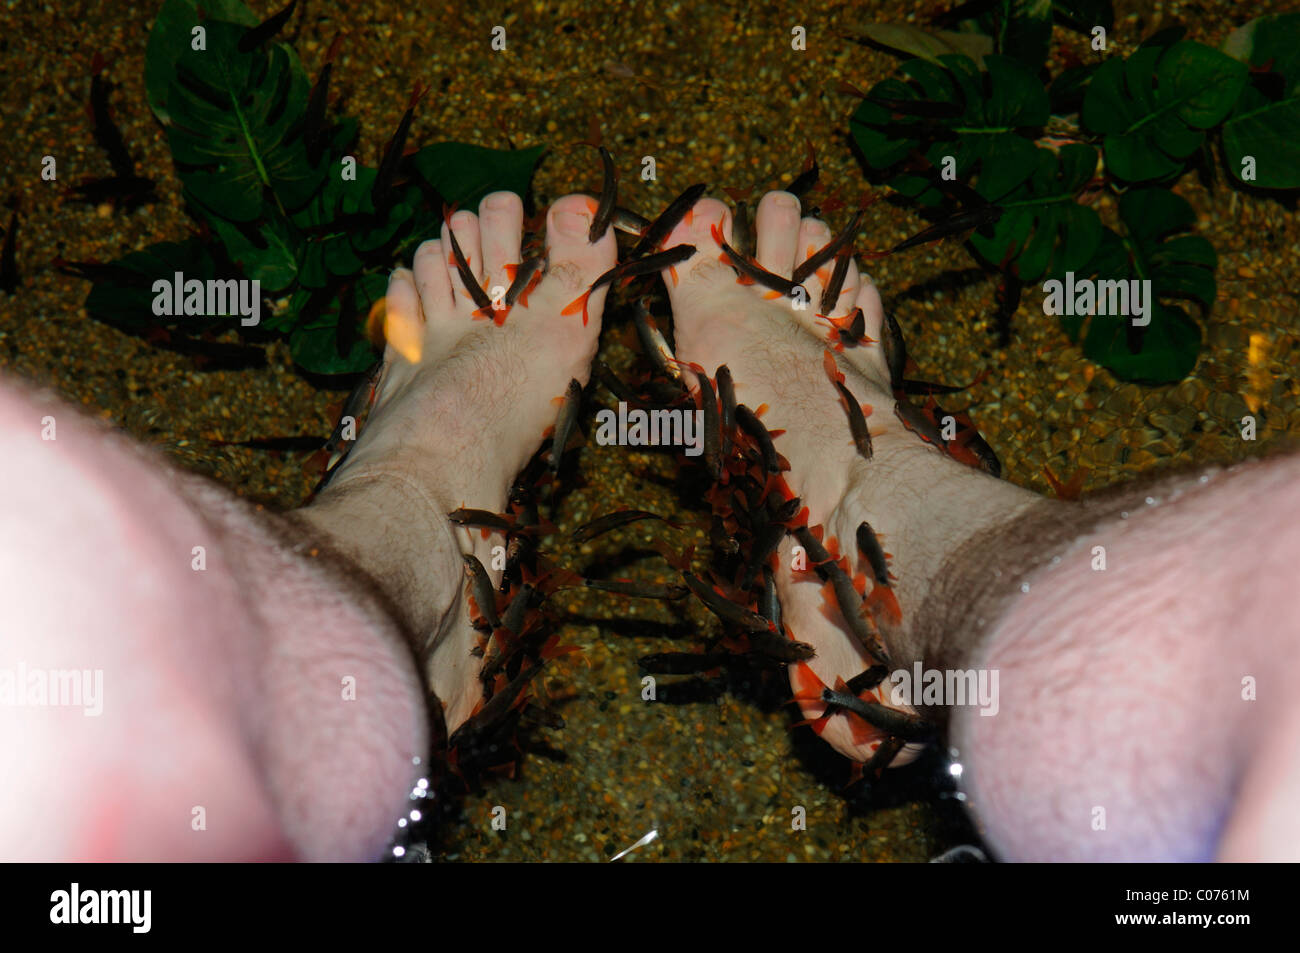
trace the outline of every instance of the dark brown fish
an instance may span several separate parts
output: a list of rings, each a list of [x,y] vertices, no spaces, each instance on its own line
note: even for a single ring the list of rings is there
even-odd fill
[[[603,171],[603,182],[598,205],[589,230],[589,243],[596,243],[609,228],[612,221],[617,200],[617,187],[618,177],[616,168],[611,155],[603,146],[597,146],[601,156]]]
[[[639,237],[643,235],[650,225],[650,221],[637,213],[622,207],[615,207],[612,218],[612,223],[616,230]]]
[[[986,204],[975,209],[959,212],[948,218],[919,232],[894,246],[889,253],[896,253],[923,244],[936,241],[996,222],[1001,217],[1003,210],[1001,206]]]
[[[725,597],[714,590],[712,586],[688,572],[683,572],[682,576],[687,585],[707,608],[725,622],[735,625],[749,633],[768,632],[775,634],[773,625],[770,621]]]
[[[707,184],[699,183],[689,187],[674,200],[644,231],[631,253],[631,258],[639,258],[651,252],[661,244],[676,226],[694,206],[707,189]]]
[[[890,662],[879,642],[873,627],[863,613],[863,600],[854,587],[851,579],[835,560],[823,564],[819,569],[831,582],[837,605],[850,630],[855,636],[864,650],[880,665],[890,666]]]
[[[773,623],[778,630],[782,628],[782,610],[775,583],[775,575],[770,568],[765,566],[763,570],[763,589],[758,603],[759,613]]]
[[[824,688],[821,697],[826,704],[845,709],[858,715],[876,728],[909,741],[926,739],[934,734],[934,725],[918,716],[896,710],[878,702],[874,703],[867,702],[851,694]]]
[[[343,437],[346,421],[350,418],[355,429],[358,425],[359,419],[362,413],[372,402],[383,365],[383,361],[379,360],[371,367],[350,393],[343,406],[339,420],[324,445],[324,449],[333,455],[352,442]],[[336,461],[332,461],[329,466],[331,470]]]
[[[18,227],[16,208],[12,213],[5,233],[3,245],[0,249],[0,289],[10,294],[14,294],[21,283],[16,262],[16,239]]]
[[[736,420],[740,427],[758,443],[765,469],[770,473],[778,473],[781,469],[779,458],[767,429],[755,414],[744,403],[736,406]]]
[[[902,387],[907,359],[907,352],[904,338],[900,327],[890,311],[885,311],[884,316],[881,345],[883,349],[886,362],[891,378],[891,388],[896,390]]]
[[[338,52],[342,38],[342,33],[336,35],[327,51],[324,64],[311,91],[303,120],[303,133],[310,165],[314,166],[320,161],[327,140],[325,119],[329,87],[332,74],[333,61]]]
[[[493,317],[495,313],[492,301],[471,270],[457,239],[453,228],[449,209],[444,208],[444,222],[447,230],[456,268],[467,291],[478,308],[475,314],[482,317]]]
[[[714,225],[711,230],[712,236],[722,249],[727,263],[741,275],[756,283],[775,291],[786,297],[794,298],[801,292],[802,285],[768,271],[756,262],[740,254],[726,242],[718,226]],[[806,289],[802,293],[806,295]]]
[[[820,303],[820,313],[824,315],[832,314],[842,289],[852,257],[852,246],[847,246],[839,251],[836,256],[836,262],[831,277],[824,290]],[[860,332],[856,338],[862,337]],[[857,309],[860,314],[862,309]]]
[[[511,531],[514,527],[514,521],[505,516],[481,509],[460,508],[448,513],[448,519],[459,525],[482,527],[507,532]]]
[[[795,267],[792,277],[793,284],[801,284],[823,264],[836,256],[842,248],[848,247],[856,235],[868,205],[864,200],[848,225],[826,245]]]
[[[856,533],[857,544],[870,565],[876,583],[883,586],[890,586],[887,561],[884,552],[875,533],[867,521],[863,521],[858,527]]]
[[[517,266],[514,277],[504,297],[504,303],[507,309],[512,307],[528,288],[533,279],[546,267],[547,257],[543,254],[526,259]]]
[[[747,590],[752,586],[760,570],[764,569],[771,554],[776,551],[786,534],[786,527],[781,523],[774,521],[763,526],[755,537],[752,547],[748,566],[741,582],[741,588]]]
[[[552,473],[558,472],[565,448],[576,424],[578,412],[582,398],[582,385],[575,379],[571,379],[565,393],[555,426],[552,443],[548,456],[548,467]]]
[[[291,0],[285,7],[265,20],[257,26],[253,28],[241,38],[238,44],[238,51],[245,54],[256,49],[276,35],[284,26],[290,18],[297,4],[297,0]]]
[[[422,88],[417,84],[410,95],[408,107],[399,121],[398,126],[381,159],[371,190],[372,201],[377,209],[384,210],[391,204],[392,194],[391,187],[395,179],[404,154],[406,140],[413,120],[414,110],[416,106],[431,87],[426,86]]]
[[[921,409],[905,400],[896,400],[894,408],[896,415],[906,428],[917,434],[924,440],[942,449],[946,446],[946,442],[935,422]]]
[[[674,584],[662,584],[624,580],[587,579],[583,581],[585,587],[618,595],[668,601],[673,601],[684,597],[689,591],[685,586]]]
[[[722,439],[722,456],[724,460],[729,456],[736,425],[736,402],[734,384],[729,368],[724,364],[717,368],[715,378],[720,405],[720,427]]]
[[[681,380],[681,372],[671,348],[656,324],[644,300],[639,299],[634,305],[633,314],[633,323],[644,353],[655,370],[676,380]]]
[[[679,263],[691,257],[696,251],[695,246],[687,244],[680,244],[664,251],[638,259],[628,260],[616,265],[598,277],[585,293],[561,310],[561,315],[566,316],[582,311],[584,327],[588,322],[587,303],[592,293],[602,286],[618,279],[635,277],[655,273]]]
[[[502,624],[496,610],[495,595],[491,581],[486,570],[481,563],[474,555],[462,553],[462,558],[465,564],[465,572],[470,584],[473,597],[479,613],[493,630]]]
[[[721,667],[735,661],[735,657],[732,653],[720,652],[707,653],[689,652],[668,652],[644,656],[638,660],[638,665],[642,671],[652,674],[671,674],[675,675],[700,673]]]
[[[705,374],[696,374],[700,389],[703,424],[703,454],[706,468],[711,478],[716,482],[721,476],[721,445],[720,422],[717,398],[712,384]]]
[[[861,407],[854,396],[844,383],[838,381],[834,382],[843,400],[850,426],[850,430],[858,453],[867,460],[871,460],[873,456],[873,448],[871,438],[864,414]]]
[[[819,168],[814,147],[809,141],[807,145],[808,155],[801,172],[782,190],[800,199],[815,186],[819,178]]]
[[[575,530],[571,535],[571,540],[579,543],[588,541],[614,529],[645,519],[655,519],[676,526],[670,520],[658,514],[638,509],[624,509],[607,514],[592,520]]]
[[[810,644],[794,640],[776,632],[765,629],[760,631],[747,631],[747,637],[751,646],[758,653],[781,662],[807,661],[816,655],[815,648]]]
[[[872,690],[888,676],[889,671],[884,665],[875,665],[848,680],[846,689],[854,695],[860,695],[863,691]]]

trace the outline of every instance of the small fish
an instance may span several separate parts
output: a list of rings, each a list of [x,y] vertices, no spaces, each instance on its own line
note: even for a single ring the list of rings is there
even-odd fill
[[[469,581],[475,609],[493,630],[502,624],[496,609],[495,595],[491,581],[486,570],[481,563],[474,555],[462,553],[462,558],[465,564],[465,573]]]
[[[93,72],[89,105],[87,110],[92,121],[94,140],[104,151],[117,179],[129,179],[135,176],[136,170],[135,165],[119,129],[113,120],[108,100],[110,87],[102,72],[105,66],[102,56],[96,52],[92,67]]]
[[[847,246],[837,252],[835,264],[831,277],[826,286],[819,304],[821,313],[828,315],[834,310],[845,281],[852,256],[852,246]],[[862,337],[860,332],[855,338]],[[856,313],[861,314],[860,307]]]
[[[724,364],[716,368],[715,379],[720,406],[720,417],[719,424],[722,438],[721,455],[724,460],[729,457],[736,424],[736,402],[734,384],[729,368]]]
[[[734,247],[742,254],[752,257],[755,253],[755,240],[750,215],[750,204],[746,200],[752,190],[748,189],[742,191],[729,189],[725,190],[735,203],[735,209],[733,213],[732,228]]]
[[[324,64],[312,88],[304,115],[303,123],[304,139],[310,164],[314,166],[320,161],[327,140],[325,116],[328,103],[328,94],[334,60],[338,53],[343,35],[338,32],[327,51]]]
[[[593,217],[589,232],[589,243],[596,243],[609,228],[612,221],[617,200],[617,190],[618,174],[611,155],[603,145],[597,147],[601,156],[603,171],[603,183],[598,205]]]
[[[848,416],[851,434],[858,452],[865,460],[871,460],[873,456],[873,447],[863,408],[845,384],[839,381],[834,381],[835,385],[838,389]],[[867,411],[871,409],[868,404]]]
[[[848,575],[836,561],[832,560],[822,565],[819,569],[828,577],[837,606],[842,616],[862,647],[878,664],[888,666],[890,663],[888,657],[879,645],[878,637],[863,611],[865,605]]]
[[[856,531],[856,542],[870,565],[876,583],[883,586],[889,586],[889,574],[886,556],[875,533],[867,521],[862,521]]]
[[[645,519],[655,519],[676,527],[674,523],[661,515],[648,511],[636,509],[624,509],[607,514],[592,520],[572,532],[570,539],[575,542],[586,542],[614,529]]]
[[[890,249],[891,254],[896,253],[923,244],[936,241],[996,222],[1003,213],[1003,207],[987,203],[977,208],[959,212],[948,218],[919,232]]]
[[[937,101],[890,98],[872,94],[867,100],[886,109],[899,116],[911,116],[927,119],[944,119],[955,118],[963,114],[965,108],[961,104]]]
[[[661,584],[622,580],[585,579],[584,587],[618,595],[667,601],[674,601],[684,597],[690,591],[684,586],[673,584]]]
[[[555,426],[552,443],[548,456],[548,468],[553,473],[558,472],[565,448],[576,424],[578,412],[582,398],[582,385],[575,379],[571,379],[565,393]]]
[[[707,184],[698,183],[691,186],[673,200],[660,216],[647,226],[631,253],[631,258],[639,258],[656,249],[694,206],[707,189]]]
[[[706,468],[711,478],[715,481],[721,479],[721,444],[720,421],[717,397],[711,382],[705,374],[697,374],[697,380],[700,389],[701,407],[703,414],[703,455]]]
[[[881,665],[875,665],[848,680],[846,689],[853,694],[859,695],[864,691],[872,690],[882,682],[889,674],[888,668]]]
[[[793,298],[798,294],[802,285],[768,271],[756,262],[742,255],[728,244],[717,225],[713,225],[711,229],[712,237],[722,250],[721,260],[736,270],[742,278],[766,287],[782,296]]]
[[[643,350],[656,371],[680,381],[682,377],[681,371],[671,348],[656,324],[645,302],[639,299],[633,308],[633,318],[634,326],[641,343]]]
[[[881,743],[864,769],[875,777],[879,777],[883,772],[893,761],[905,744],[905,740],[897,736],[891,736]]]
[[[485,510],[461,507],[447,514],[449,520],[459,525],[481,527],[506,532],[512,531],[515,527],[514,521],[508,517]]]
[[[970,385],[945,385],[933,382],[909,379],[904,379],[901,383],[901,389],[904,394],[915,395],[943,395],[957,393],[967,389]]]
[[[543,254],[530,257],[513,267],[513,274],[511,284],[504,297],[504,302],[506,310],[522,299],[523,306],[527,308],[527,298],[529,294],[540,280],[547,264],[547,256]]]
[[[536,590],[531,584],[524,583],[509,604],[501,618],[501,625],[517,637],[522,633],[524,618],[529,608]]]
[[[668,652],[644,656],[638,660],[638,666],[644,671],[650,674],[670,674],[675,675],[694,674],[718,668],[733,662],[735,657],[732,653],[722,652],[703,653],[695,652]]]
[[[18,228],[17,209],[12,211],[4,239],[3,246],[0,246],[0,289],[10,294],[14,294],[21,283],[16,261],[16,240]]]
[[[363,411],[373,402],[384,361],[380,360],[371,367],[350,393],[344,404],[338,421],[323,447],[332,456],[328,469],[332,469],[338,461],[334,459],[337,454],[341,460],[340,452],[352,443],[355,438],[345,439],[346,420],[351,419],[354,432]]]
[[[816,158],[816,152],[811,142],[806,142],[808,153],[802,171],[782,190],[800,199],[815,186],[819,178],[819,168]]]
[[[876,728],[909,741],[926,739],[934,735],[934,725],[918,716],[893,709],[879,702],[868,702],[848,692],[823,688],[820,699],[829,705],[853,712]]]
[[[900,327],[890,311],[885,311],[881,344],[891,379],[891,388],[896,390],[902,387],[907,359],[907,352],[904,338]]]
[[[757,442],[766,471],[770,473],[777,473],[781,471],[780,457],[777,453],[768,430],[758,417],[744,403],[736,406],[736,420],[742,430]]]
[[[696,252],[695,246],[687,244],[680,244],[669,249],[642,258],[628,260],[616,265],[598,277],[583,295],[573,301],[561,311],[561,315],[567,316],[576,313],[580,310],[583,316],[583,325],[587,325],[589,319],[587,305],[590,296],[600,287],[617,279],[628,279],[657,272],[686,260]]]
[[[758,603],[759,613],[773,623],[778,630],[782,628],[782,610],[775,583],[775,575],[769,567],[763,566],[763,589]]]
[[[391,188],[404,153],[405,145],[413,119],[415,107],[431,87],[416,84],[410,96],[407,108],[400,120],[398,126],[381,159],[371,190],[371,199],[377,209],[384,210],[391,204]]]
[[[752,649],[760,654],[772,659],[786,663],[804,662],[816,655],[815,648],[810,644],[794,640],[771,630],[764,629],[757,631],[747,631],[746,636]]]
[[[682,576],[687,585],[707,608],[724,621],[737,626],[749,633],[774,632],[774,626],[770,621],[734,602],[716,591],[713,587],[689,572],[683,572]]]
[[[616,230],[639,237],[643,235],[650,225],[650,221],[637,213],[625,208],[616,206],[613,211],[612,224]]]
[[[848,247],[857,234],[866,210],[870,203],[864,198],[850,223],[826,245],[795,267],[792,277],[793,284],[800,284],[804,281],[826,262],[838,255],[841,249]]]
[[[238,44],[239,53],[247,53],[256,49],[276,35],[284,26],[290,18],[297,4],[297,0],[291,0],[285,7],[252,29],[241,38]]]
[[[946,448],[946,443],[938,426],[924,410],[905,400],[896,400],[894,406],[895,414],[907,429],[915,433],[925,441],[932,444],[941,449]]]
[[[501,326],[505,319],[505,310],[498,312],[494,307],[491,299],[471,270],[457,239],[451,223],[450,209],[444,208],[443,216],[452,249],[453,259],[459,274],[467,292],[479,309],[473,313],[475,317],[492,317],[497,325]]]
[[[765,568],[769,558],[777,549],[787,533],[787,529],[782,523],[774,521],[763,526],[755,537],[751,550],[749,564],[741,582],[741,589],[748,590],[752,586],[760,570]]]

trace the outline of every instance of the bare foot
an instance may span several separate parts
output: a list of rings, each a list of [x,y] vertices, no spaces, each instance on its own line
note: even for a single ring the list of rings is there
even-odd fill
[[[914,621],[948,555],[969,537],[1024,510],[1039,500],[1035,495],[959,463],[904,428],[896,416],[882,347],[874,343],[845,349],[834,358],[856,400],[873,408],[867,419],[875,450],[870,462],[859,455],[851,436],[846,412],[824,366],[830,324],[817,312],[829,266],[804,281],[809,303],[805,310],[757,285],[740,285],[735,270],[719,260],[720,249],[711,232],[718,225],[730,241],[731,218],[725,204],[703,199],[665,244],[692,243],[699,253],[678,268],[679,283],[669,282],[678,358],[703,366],[709,374],[725,363],[735,380],[736,400],[753,408],[770,405],[763,422],[771,429],[785,429],[775,445],[792,465],[785,478],[810,511],[808,524],[822,524],[855,566],[868,570],[855,542],[858,524],[868,521],[891,556],[889,566],[902,620],[894,625],[883,614],[876,619],[893,663],[906,668],[926,656],[929,635],[918,631]],[[869,669],[869,657],[841,620],[833,621],[822,612],[821,580],[816,573],[791,570],[793,538],[782,543],[778,591],[792,636],[816,647],[810,666],[827,687]],[[832,239],[827,225],[814,219],[801,219],[796,197],[775,191],[762,198],[756,217],[758,262],[769,271],[789,279],[795,266]],[[880,294],[852,263],[830,317],[846,317],[857,306],[865,313],[866,337],[879,342],[884,318]],[[853,760],[867,761],[881,740],[857,741],[848,716],[839,711],[824,722],[821,737]],[[804,703],[806,717],[818,718],[826,706]],[[889,704],[889,681],[874,690],[875,697]]]
[[[510,483],[532,455],[558,412],[553,400],[563,395],[571,378],[586,382],[597,345],[604,288],[589,300],[590,323],[559,313],[616,260],[616,245],[612,230],[594,244],[588,242],[592,202],[579,195],[554,202],[547,217],[547,270],[525,305],[516,302],[501,326],[480,317],[454,263],[448,233],[419,247],[411,271],[399,270],[391,277],[387,300],[387,350],[375,406],[357,442],[323,493],[298,516],[326,531],[385,589],[420,650],[429,684],[442,703],[449,732],[468,718],[482,694],[464,593],[462,553],[474,553],[490,567],[490,541],[448,522],[446,514],[460,506],[503,512]],[[478,216],[460,211],[450,220],[460,247],[484,289],[511,285],[507,266],[519,263],[523,212],[518,195],[500,192],[484,197]]]

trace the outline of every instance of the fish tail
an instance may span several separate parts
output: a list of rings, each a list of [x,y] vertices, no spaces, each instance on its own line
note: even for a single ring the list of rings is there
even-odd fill
[[[884,619],[892,625],[897,625],[901,623],[901,609],[892,588],[882,585],[876,585],[872,590],[866,601],[866,607],[873,615],[878,614],[883,615]]]

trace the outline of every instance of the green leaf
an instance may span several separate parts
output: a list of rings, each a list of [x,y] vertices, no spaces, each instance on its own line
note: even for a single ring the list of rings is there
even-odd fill
[[[1200,235],[1171,235],[1192,228],[1196,217],[1186,200],[1163,188],[1131,189],[1120,198],[1119,211],[1126,233],[1122,236],[1106,229],[1091,263],[1080,272],[1107,281],[1151,280],[1150,322],[1144,329],[1131,328],[1127,317],[1095,315],[1087,319],[1083,353],[1124,379],[1167,384],[1185,377],[1194,366],[1201,346],[1201,328],[1180,308],[1167,299],[1195,300],[1206,313],[1212,307],[1216,292],[1214,272],[1218,259],[1211,244]],[[1061,319],[1066,332],[1077,341],[1085,323],[1083,316]]]
[[[919,149],[938,168],[948,154],[954,157],[957,178],[964,180],[978,171],[984,181],[983,195],[993,191],[1008,192],[1031,175],[1037,161],[1033,144],[1020,130],[1040,128],[1049,120],[1049,106],[1045,89],[1026,66],[1011,57],[992,55],[985,58],[986,74],[981,74],[968,57],[944,54],[938,65],[922,59],[909,60],[900,67],[912,82],[888,79],[876,84],[851,118],[851,131],[866,160],[875,169],[887,169]],[[890,109],[871,100],[914,100],[953,105],[962,109],[956,117],[920,120],[910,116],[900,121]],[[927,205],[936,205],[942,196],[927,178],[902,172],[887,180],[888,186]]]
[[[1092,208],[1078,204],[1076,195],[1092,177],[1097,165],[1098,151],[1091,146],[1074,144],[1062,147],[1059,156],[1046,149],[1036,149],[1034,174],[1007,194],[985,192],[983,177],[976,189],[1005,210],[990,234],[973,233],[969,241],[977,252],[989,262],[997,264],[1009,256],[1014,262],[1019,280],[1033,283],[1045,276],[1062,276],[1065,272],[1082,270],[1092,258],[1101,239],[1102,227],[1098,215]]]
[[[877,44],[898,52],[922,58],[940,66],[939,57],[944,54],[966,55],[982,69],[983,57],[995,51],[992,38],[978,33],[961,33],[941,30],[928,32],[906,24],[870,24],[862,29],[866,37]]]
[[[165,0],[155,20],[147,43],[144,75],[146,94],[150,105],[161,123],[167,125],[171,119],[169,104],[172,83],[176,73],[176,64],[186,50],[190,50],[194,38],[193,31],[196,26],[203,26],[205,30],[209,19],[223,20],[251,27],[259,24],[259,18],[239,0],[202,0],[203,16],[199,14],[200,0]]]
[[[247,278],[259,280],[264,293],[279,292],[289,287],[298,275],[297,247],[298,240],[290,226],[272,207],[259,221],[248,224],[230,222],[216,215],[209,216],[208,220],[221,240],[231,261],[238,265]]]
[[[286,214],[306,204],[323,182],[328,160],[325,156],[314,168],[308,160],[298,126],[306,104],[309,82],[293,50],[280,43],[241,54],[236,47],[247,28],[211,19],[206,22],[207,48],[202,51],[185,50],[178,59],[168,105],[171,121],[167,135],[188,196],[208,210],[234,221],[251,221],[258,218],[267,189]]]
[[[337,300],[326,309],[310,319],[298,322],[290,333],[290,350],[294,361],[309,373],[328,375],[357,373],[365,370],[373,364],[377,355],[364,333],[357,333],[347,353],[340,355],[338,351],[340,310]],[[387,277],[371,274],[360,277],[352,290],[355,319],[363,326],[371,304],[386,291]],[[298,311],[305,305],[308,295],[305,291],[294,296],[293,307]]]
[[[153,308],[157,295],[151,286],[158,280],[173,281],[176,272],[183,273],[185,280],[235,277],[219,273],[217,263],[203,241],[196,237],[185,241],[156,243],[113,262],[112,266],[120,272],[117,277],[96,281],[88,294],[84,307],[92,317],[131,333],[139,333],[154,327],[183,327],[187,333],[223,327],[231,322],[231,318],[218,315],[156,315]]]
[[[457,142],[442,142],[425,147],[410,157],[414,169],[450,203],[466,209],[476,210],[481,199],[493,191],[512,191],[522,196],[527,194],[534,168],[545,151],[541,146],[517,150],[497,150]]]
[[[1268,66],[1267,72],[1251,74],[1250,81],[1222,130],[1225,161],[1230,172],[1239,180],[1260,188],[1289,189],[1300,187],[1300,13],[1258,17],[1231,34],[1223,44],[1224,51],[1258,70]],[[1244,160],[1248,157],[1254,160],[1254,179],[1242,180]]]
[[[1186,159],[1202,145],[1205,130],[1221,122],[1231,110],[1246,81],[1246,67],[1223,54],[1196,42],[1180,41],[1163,47],[1151,39],[1126,60],[1112,59],[1105,62],[1091,78],[1080,115],[1084,126],[1103,135],[1107,170],[1128,181],[1146,181],[1179,173]]]
[[[1003,0],[994,7],[997,32],[997,51],[1014,57],[1035,72],[1041,69],[1047,58],[1051,35],[1053,5],[1052,0]]]

